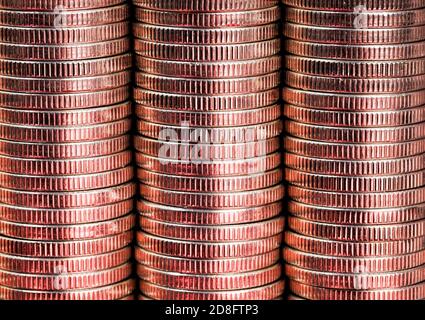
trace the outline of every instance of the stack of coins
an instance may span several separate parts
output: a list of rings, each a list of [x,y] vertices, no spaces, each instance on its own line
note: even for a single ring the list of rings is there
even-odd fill
[[[284,221],[281,215],[283,193],[279,136],[282,130],[279,91],[281,60],[278,22],[280,15],[277,0],[188,0],[180,1],[158,0],[135,0],[137,22],[134,27],[137,67],[135,96],[139,135],[135,139],[135,143],[141,199],[138,203],[140,227],[137,237],[136,259],[142,299],[273,299],[281,296],[283,289],[279,259],[279,250]]]
[[[286,86],[284,92],[286,124],[285,155],[289,200],[289,230],[285,237],[284,257],[287,263],[286,272],[294,299],[425,299],[425,293],[425,112],[425,1],[383,0],[283,0],[287,6],[284,33],[287,38],[286,45]]]
[[[132,233],[135,218],[132,214],[134,189],[128,131],[131,127],[129,93],[131,58],[129,53],[128,26],[128,7],[123,0],[70,1],[60,0],[0,0],[0,299],[23,299],[27,300],[56,299],[124,299],[131,296],[135,284],[130,278],[132,267],[130,262]]]

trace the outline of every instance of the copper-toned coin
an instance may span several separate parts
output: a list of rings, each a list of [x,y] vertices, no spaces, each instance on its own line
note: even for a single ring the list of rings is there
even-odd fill
[[[425,202],[425,186],[414,189],[390,192],[364,193],[344,193],[320,191],[300,188],[292,185],[287,188],[289,197],[296,201],[312,205],[317,205],[326,207],[345,208],[379,208],[402,207],[420,204]]]
[[[30,159],[2,156],[0,156],[0,165],[2,173],[21,174],[45,176],[51,176],[66,175],[70,173],[77,175],[81,175],[92,174],[115,170],[126,167],[132,161],[132,155],[130,151],[123,151],[118,153],[109,155],[90,158],[83,158],[59,160],[40,159]]]
[[[206,126],[194,126],[189,122],[183,121],[175,125],[169,124],[160,124],[149,122],[138,118],[137,125],[138,133],[146,137],[161,140],[165,140],[186,143],[198,141],[208,143],[222,144],[245,143],[255,141],[267,140],[280,135],[283,129],[281,120],[270,121],[258,124],[233,127],[223,127],[218,125]],[[269,115],[265,115],[258,109],[259,120],[263,116],[273,118],[273,112]],[[272,106],[276,111],[280,110],[280,105]],[[195,122],[197,117],[192,117],[191,122]],[[247,118],[251,118],[248,113]],[[0,134],[2,129],[0,125]],[[240,117],[244,117],[241,113]],[[278,114],[274,119],[278,118]],[[248,121],[251,119],[243,119]],[[263,113],[269,113],[265,111]]]
[[[89,9],[96,8],[107,7],[120,4],[124,1],[120,0],[99,0],[94,3],[90,0],[81,0],[74,2],[75,1],[59,0],[16,0],[12,2],[5,0],[0,0],[0,8],[7,9],[24,10],[45,11],[49,11],[53,10],[59,6],[63,6],[65,10],[66,9],[74,10],[77,9]]]
[[[356,242],[340,241],[314,238],[287,231],[285,234],[285,241],[286,245],[301,251],[322,255],[349,257],[366,257],[389,256],[395,256],[413,253],[423,250],[423,244],[425,240],[425,237],[415,238],[410,238],[405,240],[381,242]]]
[[[414,156],[395,159],[381,160],[340,160],[336,161],[331,159],[326,159],[307,157],[291,153],[284,153],[285,165],[290,168],[307,173],[311,173],[342,176],[355,176],[359,177],[372,176],[376,177],[383,175],[396,175],[413,173],[425,169],[425,154],[421,154]]]
[[[137,208],[140,214],[151,219],[171,223],[178,223],[188,225],[227,225],[249,223],[271,219],[279,215],[282,211],[282,204],[280,201],[263,206],[247,208],[224,210],[204,209],[200,210],[174,207],[166,206],[148,202],[140,199],[137,204]]]
[[[183,11],[170,11],[156,8],[156,10],[146,9],[147,8],[136,7],[136,20],[154,25],[174,26],[208,28],[219,28],[231,26],[235,27],[244,27],[268,24],[269,23],[279,20],[280,16],[280,11],[278,6],[272,6],[255,10],[213,12],[209,11],[205,12]]]
[[[0,188],[0,198],[4,204],[19,206],[26,206],[38,208],[49,209],[59,208],[57,209],[84,207],[99,206],[122,201],[133,197],[135,192],[135,186],[132,182],[118,186],[109,188],[81,192],[38,192],[20,191],[2,188]]]
[[[130,54],[125,54],[116,56],[98,59],[67,61],[45,61],[24,61],[0,59],[0,74],[7,76],[27,78],[67,78],[90,77],[119,72],[130,68],[132,64],[132,58]]]
[[[280,264],[275,264],[274,266],[259,270],[247,272],[220,274],[210,275],[186,274],[175,272],[157,270],[138,263],[137,268],[137,275],[143,280],[161,286],[166,286],[175,289],[201,291],[223,291],[240,290],[259,287],[272,283],[280,279],[282,270]]]
[[[130,260],[132,251],[131,247],[130,246],[111,252],[97,255],[93,255],[81,257],[61,258],[40,258],[34,259],[34,258],[14,256],[5,254],[0,254],[0,269],[12,272],[21,273],[56,275],[61,272],[66,273],[74,273],[91,272],[109,269],[116,267],[125,263]]]
[[[285,17],[287,21],[305,25],[334,27],[351,28],[358,26],[365,28],[398,28],[407,27],[425,24],[425,9],[421,8],[416,10],[386,11],[388,12],[367,10],[364,3],[362,7],[354,7],[352,11],[348,10],[344,12],[312,10],[309,10],[292,7],[287,7]]]
[[[91,26],[64,28],[45,28],[0,26],[0,36],[3,43],[46,45],[55,45],[59,44],[64,45],[70,43],[93,43],[116,39],[126,36],[129,30],[128,23],[126,22],[115,23],[96,26]]]
[[[401,224],[425,219],[425,203],[419,204],[414,206],[406,207],[382,209],[361,209],[357,208],[353,209],[337,208],[329,208],[316,206],[312,206],[293,201],[289,201],[287,210],[293,215],[302,219],[326,223],[342,225],[380,225]]]
[[[334,111],[391,111],[402,110],[422,106],[425,104],[425,90],[407,93],[391,94],[372,94],[368,95],[340,94],[335,93],[331,94],[309,91],[303,91],[287,87],[283,89],[283,97],[285,101],[294,105],[306,108],[310,108]]]
[[[39,291],[18,289],[14,289],[6,287],[0,287],[0,298],[7,300],[60,300],[64,301],[73,300],[114,300],[123,298],[133,293],[136,285],[134,279],[128,279],[128,280],[107,286],[83,290],[47,291]]]
[[[314,286],[321,287],[339,289],[363,290],[386,289],[390,289],[406,287],[420,283],[425,280],[425,274],[422,266],[403,271],[380,273],[370,273],[367,271],[361,270],[355,273],[350,274],[346,274],[316,271],[303,269],[287,264],[285,268],[286,275],[292,280]]]
[[[297,233],[312,237],[331,240],[359,242],[389,241],[404,240],[412,238],[425,237],[425,220],[420,220],[401,224],[381,225],[339,225],[327,223],[315,222],[292,216],[290,216],[288,220],[288,225],[290,229]]]
[[[134,98],[139,105],[155,108],[162,111],[161,117],[164,116],[163,110],[170,111],[211,112],[247,110],[265,107],[276,104],[279,99],[279,89],[275,88],[268,90],[240,95],[218,95],[214,96],[178,94],[158,92],[146,90],[139,88],[134,88]]]
[[[284,138],[284,144],[287,151],[293,153],[310,157],[325,158],[336,160],[367,160],[390,159],[413,156],[421,154],[425,152],[425,143],[424,139],[413,141],[404,142],[398,141],[394,143],[366,144],[335,143],[315,141],[306,140],[288,136]]]
[[[64,258],[96,255],[114,251],[126,247],[133,242],[133,231],[128,231],[123,233],[103,238],[74,241],[37,241],[23,240],[4,237],[0,236],[0,248],[2,253],[10,255],[23,256],[35,258]]]
[[[357,273],[361,270],[371,275],[373,273],[381,273],[398,271],[411,269],[423,265],[425,262],[425,249],[418,252],[398,256],[378,257],[337,257],[307,253],[293,249],[289,247],[285,247],[283,250],[283,256],[285,261],[290,264],[301,268],[327,272],[344,273],[348,273],[350,274]]]
[[[234,131],[233,135],[240,134],[243,138],[249,130],[254,134],[259,131],[265,131],[273,136],[279,135],[282,129],[282,125],[280,121],[281,113],[281,108],[280,104],[274,104],[269,106],[247,110],[217,111],[187,111],[168,109],[161,109],[149,107],[140,104],[136,104],[136,115],[140,118],[152,123],[159,123],[164,124],[174,130],[205,131],[216,141],[213,136],[215,131],[221,130]],[[142,121],[138,125],[139,132],[149,136],[146,132],[155,132],[153,125]],[[157,126],[159,131],[163,130],[163,126]],[[178,130],[170,126],[179,126]],[[207,127],[205,128],[187,128],[192,127]],[[231,128],[221,128],[223,127],[233,127]],[[238,143],[243,141],[234,141]],[[263,139],[268,135],[265,134]]]
[[[135,252],[135,259],[140,263],[155,269],[167,272],[178,272],[184,274],[220,274],[246,272],[258,270],[266,268],[276,264],[279,260],[279,250],[275,250],[259,255],[247,257],[216,259],[192,259],[175,257],[157,254],[143,249],[139,247],[136,247]]]
[[[204,259],[240,258],[245,257],[259,255],[272,251],[280,247],[282,235],[278,234],[268,238],[254,240],[231,242],[227,241],[223,242],[214,242],[192,241],[176,240],[158,237],[139,231],[137,234],[137,242],[139,246],[146,250],[159,254],[183,258]]]
[[[18,11],[14,8],[16,10],[0,10],[0,25],[19,26],[55,27],[63,28],[76,26],[77,27],[109,24],[125,20],[128,18],[128,6],[124,4],[104,8],[77,10],[67,10],[63,4],[60,4],[51,11],[42,11],[39,9],[28,11]],[[29,8],[17,8],[20,10]],[[83,8],[75,8],[79,9]]]
[[[138,6],[145,8],[167,11],[178,11],[213,12],[244,11],[259,9],[274,6],[278,4],[278,0],[251,0],[249,3],[243,0],[224,1],[220,0],[191,0],[179,2],[175,2],[167,0],[135,0],[134,3]]]
[[[17,273],[0,270],[0,283],[5,286],[11,288],[16,288],[32,290],[49,291],[59,291],[85,289],[100,287],[110,285],[127,279],[131,274],[132,267],[130,263],[127,263],[120,266],[105,270],[93,272],[81,273],[71,273],[65,272],[54,275],[24,274]]]
[[[23,109],[33,112],[33,110],[59,111],[92,108],[97,107],[102,107],[121,103],[128,100],[130,96],[129,86],[124,86],[105,91],[78,92],[63,94],[44,94],[9,92],[0,92],[0,104],[9,108]]]
[[[100,173],[80,175],[67,175],[53,176],[44,174],[42,175],[17,174],[5,173],[0,171],[0,187],[11,189],[27,191],[79,191],[104,188],[120,185],[129,181],[132,180],[134,171],[132,166],[128,166],[126,167]]]
[[[140,290],[150,297],[157,300],[270,300],[282,295],[284,290],[285,285],[283,281],[279,281],[265,286],[249,289],[233,291],[193,291],[174,289],[163,287],[144,281],[140,281],[139,286]]]
[[[151,25],[143,23],[135,23],[133,26],[133,33],[135,37],[140,39],[165,43],[188,44],[227,44],[240,43],[255,42],[273,39],[278,37],[279,33],[278,25],[276,23],[256,26],[239,28],[235,27],[219,28],[212,28],[208,29],[202,28],[189,28]]]
[[[130,81],[130,71],[123,71],[106,75],[90,77],[72,78],[62,78],[58,79],[54,78],[22,78],[6,76],[0,76],[0,89],[6,91],[16,91],[26,93],[65,93],[99,91],[103,91],[127,85]]]
[[[301,107],[288,104],[284,106],[284,113],[286,117],[295,121],[317,125],[344,127],[353,127],[357,128],[374,127],[386,127],[399,126],[420,123],[425,121],[425,106],[413,108],[397,110],[360,111],[345,111],[325,110]]]
[[[7,124],[0,124],[0,139],[12,141],[16,141],[36,143],[66,143],[79,141],[79,142],[103,140],[121,136],[131,130],[131,119],[128,118],[120,120],[106,123],[86,126],[59,126],[49,127],[13,125]]]
[[[374,290],[346,290],[323,288],[306,285],[296,281],[290,281],[289,284],[291,291],[300,296],[314,300],[421,300],[425,299],[425,284],[424,282],[409,287]]]
[[[319,126],[288,120],[285,123],[286,132],[295,137],[312,140],[331,142],[354,143],[364,144],[367,143],[395,143],[423,139],[425,136],[425,121],[417,124],[402,126],[386,127],[382,128],[344,127]]]
[[[409,92],[421,90],[425,88],[425,75],[419,75],[402,78],[362,78],[358,79],[352,78],[347,78],[321,77],[295,73],[291,71],[286,71],[286,84],[297,89],[328,92],[361,94],[366,93],[391,93],[389,94]]]
[[[262,173],[277,168],[281,165],[281,153],[274,153],[266,155],[262,157],[257,157],[248,159],[221,161],[214,161],[210,163],[200,163],[182,160],[164,159],[146,155],[139,152],[136,155],[136,162],[138,166],[146,170],[166,174],[172,174],[186,176],[192,176],[196,177],[201,176],[208,176],[206,177],[218,176],[222,177]],[[0,155],[0,164],[3,158]],[[425,159],[425,155],[421,159]]]
[[[283,217],[279,217],[265,221],[253,222],[248,224],[208,226],[198,225],[189,225],[163,222],[151,219],[141,215],[139,218],[139,224],[144,232],[161,237],[191,241],[196,241],[200,240],[207,242],[242,241],[247,241],[266,238],[282,233],[284,228],[284,221]]]
[[[280,53],[280,39],[263,40],[253,43],[224,44],[192,45],[184,43],[180,44],[174,43],[173,44],[156,42],[151,39],[135,39],[135,52],[139,55],[154,59],[178,61],[190,61],[198,63],[204,62],[208,62],[253,60],[276,55]]]
[[[322,59],[307,57],[302,57],[288,54],[285,58],[285,64],[288,69],[294,72],[321,76],[343,78],[381,78],[408,77],[425,74],[425,59],[396,60],[390,61],[358,61]]]
[[[112,122],[129,117],[132,113],[131,102],[125,102],[120,104],[116,104],[111,106],[91,108],[86,109],[41,111],[34,112],[33,110],[27,109],[16,109],[0,107],[0,122],[3,124],[7,124],[31,126],[64,127],[90,125],[95,125],[103,123]]]
[[[377,192],[381,192],[400,191],[408,189],[418,188],[425,185],[425,170],[397,175],[385,176],[371,176],[367,177],[363,176],[340,176],[311,173],[286,168],[285,173],[286,180],[290,183],[297,186],[312,189],[337,192],[360,192],[364,193]]]
[[[403,0],[395,0],[390,2],[379,0],[346,0],[342,3],[338,1],[330,0],[282,0],[286,5],[294,7],[312,9],[319,10],[342,11],[353,11],[357,6],[362,5],[365,10],[388,11],[409,10],[414,9],[423,8],[424,6],[421,0],[412,0],[407,2]]]
[[[31,61],[42,60],[77,60],[106,57],[123,54],[129,51],[130,47],[130,41],[126,36],[121,38],[107,41],[91,43],[80,43],[76,44],[70,43],[66,45],[38,45],[20,44],[0,43],[0,58]]]
[[[346,28],[318,27],[314,27],[290,23],[289,22],[285,24],[284,35],[289,38],[303,41],[325,43],[348,44],[374,44],[374,45],[382,43],[389,44],[415,42],[425,40],[425,29],[421,26],[415,26],[403,28],[387,29],[374,29],[364,28],[366,29]]]
[[[116,137],[105,140],[89,141],[77,143],[45,143],[15,142],[3,140],[0,140],[0,154],[12,157],[21,157],[35,159],[58,160],[104,156],[110,154],[114,154],[128,149],[130,137],[127,135]]]
[[[188,78],[206,78],[211,79],[234,78],[263,75],[275,72],[281,68],[281,57],[277,55],[253,60],[207,62],[199,62],[195,64],[193,62],[162,60],[153,59],[140,56],[136,56],[137,67],[143,72],[159,75]]]
[[[207,143],[199,143],[199,141],[184,143],[163,140],[161,141],[140,136],[134,136],[134,144],[136,150],[145,154],[164,159],[164,163],[168,160],[184,160],[194,162],[203,162],[209,163],[221,160],[238,160],[262,157],[268,154],[276,152],[280,149],[280,139],[277,137],[266,139],[257,140],[253,139],[249,142],[244,143],[224,144],[215,144],[210,141]],[[0,154],[2,147],[2,143],[0,140]],[[174,134],[174,132],[169,133]]]
[[[234,192],[256,190],[272,187],[282,182],[283,175],[280,169],[273,170],[256,174],[251,174],[240,176],[235,176],[223,177],[219,176],[207,177],[208,176],[195,177],[165,174],[152,172],[139,168],[137,171],[137,177],[141,183],[157,188],[176,191],[191,192],[209,192],[213,193],[220,192]],[[2,184],[2,176],[0,172],[0,187]]]
[[[21,207],[0,204],[0,219],[4,221],[14,222],[19,224],[48,225],[64,225],[83,224],[94,223],[102,221],[111,220],[121,217],[130,213],[133,208],[133,199],[131,198],[126,200],[101,206],[80,208],[56,209],[44,209]]]
[[[280,73],[276,72],[265,75],[252,77],[225,79],[194,79],[167,77],[148,74],[138,72],[136,75],[136,80],[137,85],[148,90],[157,91],[180,94],[195,95],[208,95],[239,94],[250,93],[267,90],[279,86],[280,80]]]
[[[282,200],[284,193],[284,187],[280,184],[269,188],[257,190],[241,192],[232,192],[228,193],[218,192],[211,193],[203,192],[188,192],[160,189],[142,184],[139,191],[141,195],[143,195],[145,199],[151,202],[179,207],[203,209],[227,209],[260,206]],[[421,198],[425,197],[425,187],[422,191]],[[0,188],[0,194],[1,196],[3,190]]]
[[[379,45],[370,44],[366,45],[347,44],[343,43],[339,44],[332,43],[332,44],[319,43],[315,41],[311,42],[307,42],[288,39],[285,45],[286,50],[291,54],[315,58],[333,59],[336,58],[343,60],[396,60],[401,60],[419,58],[424,56],[425,41],[419,41],[411,43],[406,43],[402,41],[402,44],[391,44],[383,43]]]
[[[11,222],[0,221],[0,231],[3,236],[29,240],[58,241],[64,241],[88,239],[104,238],[112,235],[121,234],[133,228],[135,224],[135,218],[133,214],[128,215],[112,220],[105,221],[87,224],[69,225],[61,225],[57,226],[49,225],[41,225],[19,224]]]

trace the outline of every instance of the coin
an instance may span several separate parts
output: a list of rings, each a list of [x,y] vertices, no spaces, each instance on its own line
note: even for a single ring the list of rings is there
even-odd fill
[[[320,287],[338,289],[358,290],[361,289],[366,290],[387,289],[402,288],[421,283],[424,279],[423,267],[417,267],[412,269],[395,272],[378,273],[370,274],[366,271],[362,272],[361,270],[353,274],[345,274],[307,270],[303,269],[287,264],[285,268],[286,273],[289,278],[299,282],[312,285],[316,287]]]
[[[280,39],[275,39],[263,40],[255,43],[215,44],[202,45],[194,44],[163,43],[152,41],[152,39],[138,39],[136,38],[134,42],[135,52],[139,55],[154,59],[163,59],[171,61],[189,61],[201,63],[203,62],[234,61],[239,61],[259,59],[276,55],[280,53]]]
[[[395,60],[401,60],[419,58],[424,57],[423,50],[425,46],[425,41],[419,41],[408,43],[403,42],[391,44],[382,43],[378,45],[369,42],[367,45],[351,43],[350,44],[342,43],[319,43],[315,41],[309,42],[292,39],[288,39],[285,43],[285,47],[288,52],[292,54],[314,58],[332,59],[336,57],[342,60]]]
[[[365,28],[399,28],[417,25],[423,25],[425,22],[425,10],[422,8],[418,8],[414,10],[390,11],[378,11],[366,10],[364,2],[362,7],[357,6],[353,8],[355,10],[341,12],[333,11],[323,11],[291,7],[287,7],[285,17],[287,21],[305,25],[350,28],[360,25]],[[364,19],[360,20],[359,21],[359,16]]]
[[[170,288],[185,290],[190,290],[207,292],[212,291],[225,291],[240,290],[252,288],[257,288],[274,282],[280,279],[281,271],[281,267],[279,264],[263,269],[255,271],[223,274],[207,275],[198,275],[186,274],[157,270],[138,263],[137,270],[138,276],[144,281],[152,283],[159,286],[166,286]]]
[[[160,205],[143,200],[137,202],[137,208],[140,214],[148,218],[160,221],[172,223],[179,223],[187,225],[210,225],[215,226],[219,225],[223,226],[227,225],[248,223],[267,220],[277,216],[281,213],[283,205],[280,201],[262,206],[256,207],[226,210],[204,209],[200,210],[166,206]]]
[[[338,160],[337,162],[331,159],[324,159],[311,157],[307,157],[291,153],[285,153],[285,163],[287,167],[306,173],[313,173],[329,175],[346,176],[356,176],[360,177],[371,176],[383,176],[396,175],[412,173],[425,169],[425,164],[424,160],[425,154],[420,154],[415,156],[385,160]]]
[[[56,291],[86,289],[100,287],[120,282],[128,278],[131,273],[131,263],[127,263],[120,266],[105,270],[88,273],[70,273],[66,272],[55,275],[22,274],[0,270],[0,279],[1,283],[8,287],[22,289],[46,291]]]
[[[106,105],[111,105],[121,103],[129,99],[129,86],[124,86],[119,88],[115,88],[110,90],[94,92],[84,92],[64,93],[50,94],[48,95],[44,94],[9,92],[0,92],[0,99],[1,105],[16,109],[43,110],[55,111],[73,109],[80,109],[96,107],[103,107]]]
[[[289,246],[300,251],[329,256],[356,257],[370,257],[395,256],[417,252],[423,250],[423,243],[425,237],[415,238],[411,238],[404,240],[373,242],[355,242],[332,240],[309,237],[290,231],[285,232],[285,243]]]
[[[401,224],[381,225],[370,225],[362,226],[350,225],[348,226],[317,222],[306,220],[296,217],[290,216],[288,220],[289,227],[295,232],[312,237],[325,239],[342,241],[365,242],[384,241],[403,240],[411,238],[419,238],[425,236],[425,220],[420,220]]]
[[[369,127],[386,127],[399,126],[420,123],[425,121],[425,108],[424,106],[413,108],[397,110],[387,110],[369,111],[365,110],[361,112],[349,111],[323,110],[321,109],[307,108],[286,104],[284,108],[284,112],[286,117],[292,120],[305,123],[325,126],[348,127],[362,128]]]
[[[239,241],[260,239],[267,238],[282,232],[284,225],[284,219],[281,217],[274,218],[266,221],[254,222],[248,224],[211,226],[193,225],[188,225],[157,221],[141,215],[139,217],[139,224],[144,231],[150,234],[171,239],[180,239],[190,241],[196,241],[200,239],[207,242]]]
[[[380,209],[348,209],[328,208],[324,207],[312,206],[293,201],[289,201],[288,206],[288,210],[293,216],[312,221],[345,225],[385,225],[400,224],[408,222],[416,221],[425,219],[425,204],[420,204],[408,207],[404,207]]]
[[[286,262],[299,268],[315,270],[327,272],[350,273],[352,274],[357,272],[361,269],[365,270],[369,273],[378,273],[391,272],[410,269],[423,265],[425,258],[425,252],[424,250],[417,252],[398,256],[382,257],[335,257],[323,255],[319,255],[303,252],[287,247],[283,249],[283,255]]]
[[[280,16],[280,11],[278,6],[272,6],[254,10],[234,11],[227,11],[215,12],[209,11],[205,12],[181,11],[170,11],[162,9],[160,10],[153,10],[136,6],[135,14],[136,20],[155,25],[174,26],[184,26],[182,27],[192,26],[200,28],[217,28],[231,26],[243,27],[261,25],[267,24],[279,20]]]
[[[49,45],[74,43],[93,43],[116,39],[126,36],[128,33],[128,26],[127,22],[118,22],[114,23],[96,26],[90,26],[66,28],[45,28],[0,26],[0,37],[3,43],[45,45]]]
[[[96,255],[114,251],[126,247],[132,243],[133,237],[133,231],[128,231],[123,233],[103,238],[72,241],[39,241],[16,239],[0,236],[0,246],[2,253],[12,255],[30,257],[34,259],[43,258],[68,258],[72,257]]]
[[[136,284],[133,279],[127,279],[123,281],[106,286],[82,290],[49,291],[26,290],[22,289],[17,289],[0,286],[0,296],[2,299],[15,300],[65,300],[63,301],[72,300],[114,300],[126,297],[134,291]]]
[[[259,255],[272,251],[280,247],[282,234],[274,235],[268,238],[245,241],[228,242],[230,241],[217,242],[176,240],[159,237],[140,231],[136,235],[138,245],[144,249],[155,253],[185,258],[204,259],[218,259],[244,257]]]
[[[101,206],[80,208],[52,209],[46,209],[10,206],[11,205],[0,204],[0,220],[24,224],[47,225],[67,225],[93,223],[108,220],[112,220],[125,215],[131,212],[133,208],[133,199],[130,198],[126,200]]]
[[[176,94],[172,93],[151,91],[140,88],[135,88],[134,95],[137,104],[157,109],[157,113],[164,110],[187,111],[193,112],[200,111],[208,112],[215,111],[233,111],[254,109],[269,106],[275,104],[279,99],[279,88],[274,88],[260,92],[256,92],[239,95],[225,95],[221,94],[213,96],[194,95]]]
[[[283,185],[277,185],[268,188],[250,191],[226,193],[224,192],[216,192],[212,193],[204,192],[187,192],[161,189],[142,184],[140,187],[139,192],[147,201],[174,206],[182,206],[188,208],[206,209],[211,208],[217,209],[236,208],[259,206],[282,200],[284,193],[284,189]],[[421,198],[425,196],[422,194],[425,190],[421,190]],[[8,193],[0,189],[0,195],[2,191],[6,194]],[[410,202],[415,200],[411,199],[406,201]]]
[[[229,2],[218,0],[200,0],[202,1],[191,0],[177,3],[164,0],[159,1],[151,0],[135,0],[135,5],[145,8],[168,11],[178,11],[201,12],[219,12],[223,11],[226,12],[240,10],[246,11],[270,7],[278,4],[278,0],[253,0],[248,3],[242,0],[238,0]]]
[[[62,78],[85,77],[89,77],[109,74],[119,72],[130,68],[132,63],[131,55],[129,54],[117,55],[119,56],[98,59],[71,61],[45,61],[34,61],[6,60],[4,59],[0,60],[1,75],[16,77],[31,78]]]
[[[185,274],[222,274],[229,273],[246,272],[263,269],[276,264],[279,260],[279,250],[274,250],[264,254],[255,256],[237,258],[215,259],[191,259],[167,256],[158,254],[136,247],[135,256],[136,259],[139,263],[144,264],[152,268],[169,272],[177,272]]]
[[[389,2],[378,0],[368,0],[364,1],[356,0],[348,0],[342,3],[336,2],[332,0],[322,0],[318,1],[314,0],[281,0],[287,5],[293,7],[315,9],[320,10],[343,11],[352,11],[357,6],[362,5],[365,10],[384,11],[389,11],[408,10],[422,8],[424,4],[419,0],[415,0],[407,2],[401,0],[397,0]]]
[[[251,60],[234,61],[228,62],[223,61],[215,62],[206,62],[194,64],[191,62],[181,61],[159,60],[144,57],[140,56],[136,56],[137,65],[142,72],[159,75],[178,77],[205,78],[210,79],[215,78],[219,79],[226,78],[232,78],[261,75],[271,73],[280,69],[281,65],[281,57],[276,55],[275,56]]]
[[[229,94],[240,94],[256,92],[271,89],[279,85],[280,77],[279,72],[276,72],[259,76],[242,78],[222,79],[192,79],[168,77],[152,75],[138,72],[136,75],[136,83],[141,87],[148,90],[180,94],[193,95],[206,95]]]
[[[0,21],[1,25],[18,26],[57,27],[63,28],[67,27],[78,26],[78,27],[85,26],[101,25],[108,24],[125,20],[128,18],[128,6],[124,4],[109,7],[93,9],[84,8],[84,10],[81,10],[83,8],[75,8],[80,10],[67,10],[65,7],[58,4],[52,11],[28,11],[6,10],[0,10]],[[18,8],[21,10],[30,8]],[[46,2],[43,6],[46,7]]]
[[[0,3],[0,8],[29,10],[44,11],[49,11],[53,10],[59,6],[62,6],[67,9],[87,9],[96,8],[107,7],[120,4],[123,0],[100,0],[94,3],[90,0],[84,0],[76,2],[72,2],[61,0],[32,0],[28,1],[24,0],[17,0],[12,3],[6,0],[2,0]]]
[[[126,37],[122,37],[120,38],[101,42],[89,43],[80,43],[76,44],[70,43],[65,46],[60,44],[54,45],[45,45],[41,44],[37,45],[4,43],[0,42],[0,57],[7,59],[38,61],[67,60],[79,60],[112,56],[122,54],[129,51],[130,47],[130,40]]]
[[[292,291],[300,296],[315,300],[422,300],[425,296],[425,284],[423,283],[417,284],[409,287],[374,290],[344,290],[324,288],[306,285],[296,281],[290,281],[290,287]]]
[[[264,107],[246,110],[222,111],[189,111],[152,108],[136,103],[136,115],[145,121],[138,121],[138,132],[145,133],[150,131],[154,131],[153,128],[143,128],[147,126],[162,128],[152,123],[158,123],[168,125],[165,127],[180,126],[180,131],[192,126],[197,128],[192,128],[191,130],[205,131],[213,133],[216,131],[221,131],[225,130],[239,132],[242,137],[251,130],[255,133],[257,131],[266,131],[267,125],[277,130],[281,130],[282,124],[278,120],[281,115],[281,107],[278,103]],[[280,134],[280,131],[271,133],[273,137]],[[151,122],[151,125],[145,122]],[[252,126],[247,129],[246,126]],[[205,127],[204,129],[198,127]]]
[[[52,275],[57,274],[59,270],[65,271],[71,273],[75,273],[92,272],[98,270],[106,270],[123,264],[130,260],[131,256],[131,247],[130,246],[111,252],[92,256],[63,258],[59,259],[51,258],[39,258],[35,259],[26,257],[15,256],[4,254],[0,254],[0,269],[3,270],[17,273],[48,274]]]
[[[242,290],[228,291],[193,291],[173,289],[159,286],[145,281],[140,281],[139,286],[140,290],[153,299],[162,300],[271,300],[282,295],[285,285],[283,281],[278,281],[272,284],[260,287]]]
[[[0,221],[0,226],[1,234],[8,237],[31,240],[56,241],[65,241],[102,238],[112,235],[123,233],[133,228],[135,224],[134,215],[128,213],[128,215],[112,220],[105,221],[88,224],[70,225],[62,225],[58,226],[50,225],[41,225],[19,224],[11,222]]]

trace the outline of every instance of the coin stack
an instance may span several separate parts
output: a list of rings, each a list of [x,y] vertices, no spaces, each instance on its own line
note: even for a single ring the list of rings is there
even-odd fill
[[[282,130],[279,91],[281,61],[278,22],[280,14],[277,0],[186,0],[180,1],[158,0],[135,0],[137,22],[134,26],[137,67],[135,96],[138,132],[135,143],[141,199],[138,203],[140,227],[137,237],[136,259],[142,299],[174,300],[237,299],[274,299],[282,295],[281,267],[278,262],[283,224],[281,200],[283,193],[279,136]]]
[[[132,211],[134,190],[128,132],[131,126],[129,92],[131,58],[128,37],[128,7],[123,0],[89,0],[79,1],[57,0],[0,0],[0,299],[48,300],[53,299],[125,299],[131,297],[134,285],[130,277],[132,267],[129,261],[131,254],[132,229],[135,221]]]
[[[285,237],[284,257],[287,263],[286,270],[293,299],[425,299],[425,293],[425,92],[425,1],[383,0],[282,0],[287,6],[284,33],[287,38],[286,45],[286,86],[284,91],[286,126],[285,150],[286,178],[289,184],[289,230]]]

